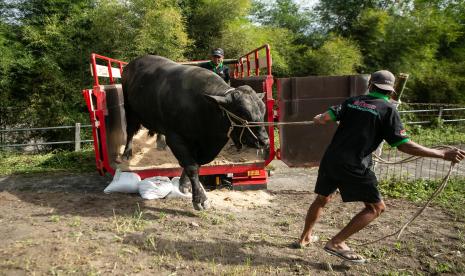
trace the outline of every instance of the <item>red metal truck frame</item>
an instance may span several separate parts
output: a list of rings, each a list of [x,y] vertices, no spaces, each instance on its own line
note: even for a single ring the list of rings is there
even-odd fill
[[[124,66],[128,63],[92,53],[91,58],[91,68],[94,82],[92,89],[86,89],[82,91],[90,114],[97,170],[102,176],[107,172],[114,175],[115,170],[110,163],[106,141],[105,125],[106,95],[99,81],[99,77],[103,76],[108,78],[110,84],[115,84],[115,73],[121,76]],[[270,143],[270,152],[268,157],[263,163],[243,164],[218,165],[212,166],[200,166],[199,175],[232,175],[233,184],[237,189],[254,188],[262,188],[266,187],[267,174],[264,168],[275,158],[274,131],[274,127],[270,125],[267,130],[269,135]],[[266,74],[263,81],[263,92],[265,92],[265,101],[267,112],[267,118],[264,118],[269,122],[273,122],[274,118],[274,101],[272,93],[273,77],[271,73],[272,63],[271,59],[270,46],[266,44],[238,58],[231,77],[235,79],[240,79],[246,77],[260,76],[260,68],[266,68]],[[137,170],[131,171],[140,175],[142,179],[153,176],[164,176],[171,177],[178,176],[182,173],[182,168],[178,167],[176,168],[158,168],[143,170]],[[97,60],[106,62],[107,72],[99,75],[99,70],[102,73],[103,66],[97,64]],[[265,57],[260,59],[259,52],[265,51]],[[117,68],[112,67],[115,64]]]

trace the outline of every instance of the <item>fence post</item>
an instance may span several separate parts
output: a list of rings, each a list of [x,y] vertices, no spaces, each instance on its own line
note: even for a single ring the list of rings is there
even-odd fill
[[[75,126],[75,151],[80,151],[81,149],[81,140],[80,136],[81,130],[81,125],[80,123],[76,123]]]
[[[440,122],[442,118],[443,112],[443,108],[441,105],[439,108],[438,118],[438,122]]]

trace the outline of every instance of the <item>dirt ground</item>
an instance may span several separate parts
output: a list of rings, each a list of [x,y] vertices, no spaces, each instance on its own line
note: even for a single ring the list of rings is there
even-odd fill
[[[106,194],[102,192],[111,179],[93,173],[77,175],[65,174],[0,177],[0,271],[0,275],[215,275],[340,275],[396,275],[465,274],[465,222],[437,207],[429,207],[406,231],[399,242],[393,238],[363,247],[353,245],[390,234],[415,213],[420,205],[401,200],[386,199],[387,211],[377,220],[350,240],[354,249],[370,260],[366,265],[345,264],[322,249],[326,240],[340,229],[360,208],[360,204],[342,204],[339,197],[329,205],[316,227],[316,233],[322,240],[306,249],[292,249],[289,245],[299,236],[307,208],[314,197],[312,191],[316,169],[290,169],[276,161],[274,174],[270,177],[268,191],[250,191],[246,192],[214,191],[209,193],[213,209],[199,212],[193,210],[190,199],[178,199],[145,201],[137,194]]]

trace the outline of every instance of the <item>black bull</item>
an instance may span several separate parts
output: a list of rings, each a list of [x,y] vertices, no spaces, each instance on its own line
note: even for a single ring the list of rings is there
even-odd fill
[[[265,113],[265,105],[257,93],[249,86],[243,86],[233,89],[216,74],[208,70],[194,66],[180,65],[164,57],[148,55],[135,59],[125,67],[122,77],[125,110],[127,122],[127,142],[122,158],[129,159],[132,154],[132,140],[135,133],[143,126],[150,131],[165,135],[167,144],[183,169],[180,186],[185,192],[189,178],[192,187],[193,203],[195,210],[207,209],[207,198],[204,190],[199,181],[199,167],[210,162],[216,157],[227,142],[231,123],[226,113],[219,106],[250,122],[263,121]],[[252,133],[239,127],[234,127],[230,133],[230,137],[238,148],[244,145],[257,148],[269,148],[269,139],[264,127],[251,127]]]

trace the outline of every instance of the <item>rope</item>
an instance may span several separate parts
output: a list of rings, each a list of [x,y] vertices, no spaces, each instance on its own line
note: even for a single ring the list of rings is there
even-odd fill
[[[312,125],[315,123],[312,121],[298,121],[296,122],[250,122],[249,121],[248,126],[252,127],[265,126],[270,126],[289,125]]]
[[[251,127],[271,126],[280,125],[289,125],[306,124],[310,125],[314,123],[313,121],[290,122],[249,122],[226,109],[220,105],[219,106],[227,116],[228,120],[229,120],[231,125],[227,133],[227,138],[231,138],[230,136],[235,126],[236,127],[242,128],[239,138],[239,141],[243,146],[242,139],[245,129],[247,129],[250,133],[257,141],[259,140],[256,136],[251,129]],[[236,124],[232,118],[233,118],[241,124]]]
[[[412,222],[427,208],[434,198],[435,198],[443,191],[446,186],[450,176],[455,163],[451,162],[447,175],[443,178],[441,185],[437,188],[424,205],[420,210],[418,210],[416,214],[410,219],[400,228],[395,232],[387,235],[378,239],[360,244],[353,244],[356,246],[363,246],[375,243],[393,236],[397,235],[396,239],[399,239],[403,232],[407,227]]]

